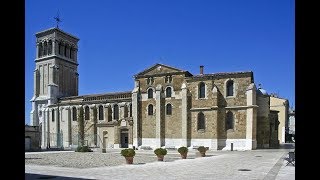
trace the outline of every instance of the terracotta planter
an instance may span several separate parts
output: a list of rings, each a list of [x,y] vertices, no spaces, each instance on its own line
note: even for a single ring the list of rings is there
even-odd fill
[[[181,158],[184,159],[188,158],[187,157],[187,153],[183,154],[181,154]]]
[[[205,152],[200,152],[201,157],[205,157],[205,155],[206,157]]]
[[[158,159],[158,161],[163,161],[164,157],[164,155],[157,155]]]
[[[126,161],[126,164],[133,164],[133,157],[125,157]]]

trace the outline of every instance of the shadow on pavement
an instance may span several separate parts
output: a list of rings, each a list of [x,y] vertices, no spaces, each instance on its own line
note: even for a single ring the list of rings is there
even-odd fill
[[[25,173],[25,180],[30,180],[45,179],[52,179],[56,180],[59,179],[74,180],[85,180],[82,178],[67,177],[61,176],[55,176],[47,175],[37,174]]]

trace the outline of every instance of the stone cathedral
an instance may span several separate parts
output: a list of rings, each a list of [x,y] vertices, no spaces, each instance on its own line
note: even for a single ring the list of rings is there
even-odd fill
[[[79,146],[79,129],[82,124],[85,144],[92,148],[106,149],[111,148],[154,148],[158,147],[173,148],[184,146],[191,148],[205,146],[212,150],[249,150],[260,148],[276,147],[279,143],[278,138],[278,111],[270,110],[270,96],[261,88],[257,88],[254,81],[253,71],[243,72],[204,73],[204,67],[200,66],[199,74],[194,75],[187,71],[162,64],[156,64],[134,75],[134,87],[126,92],[117,92],[100,94],[78,95],[79,78],[77,53],[78,49],[78,38],[57,28],[52,28],[36,33],[36,44],[37,42],[34,76],[34,92],[32,100],[31,125],[40,127],[41,133],[41,149],[56,148],[70,149]]]

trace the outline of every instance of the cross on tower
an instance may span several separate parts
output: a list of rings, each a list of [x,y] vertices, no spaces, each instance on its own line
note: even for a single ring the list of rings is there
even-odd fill
[[[62,21],[59,16],[59,12],[56,17],[53,18],[56,20],[57,26],[55,27],[59,28],[59,23],[62,22]]]

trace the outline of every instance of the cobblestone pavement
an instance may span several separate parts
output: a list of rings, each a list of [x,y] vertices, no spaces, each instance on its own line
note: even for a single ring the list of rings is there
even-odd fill
[[[165,162],[160,162],[156,161],[156,157],[152,151],[137,150],[133,165],[129,165],[125,164],[125,158],[119,155],[119,150],[108,151],[107,153],[91,153],[91,159],[97,163],[104,160],[100,158],[94,158],[94,154],[101,158],[101,155],[108,156],[110,163],[99,167],[93,167],[89,165],[90,168],[76,168],[69,164],[68,167],[60,167],[58,162],[45,165],[38,165],[34,162],[29,161],[27,158],[37,158],[33,155],[44,155],[44,153],[38,153],[30,154],[26,153],[26,163],[25,167],[26,179],[31,179],[31,174],[34,178],[34,174],[43,175],[60,176],[56,179],[69,179],[66,177],[74,177],[86,179],[164,179],[168,180],[173,179],[215,179],[230,180],[234,179],[241,180],[253,179],[256,180],[260,179],[295,180],[295,167],[287,165],[283,159],[289,150],[287,149],[266,149],[262,150],[242,151],[207,151],[207,157],[198,157],[195,150],[188,153],[188,159],[180,159],[179,154],[175,151],[168,151],[168,155],[165,156]],[[57,153],[54,152],[45,154],[49,157],[51,156],[57,156],[57,154],[63,154],[70,157],[77,153],[71,152],[63,152]],[[81,160],[88,161],[86,158]],[[87,153],[81,154],[85,156]]]

